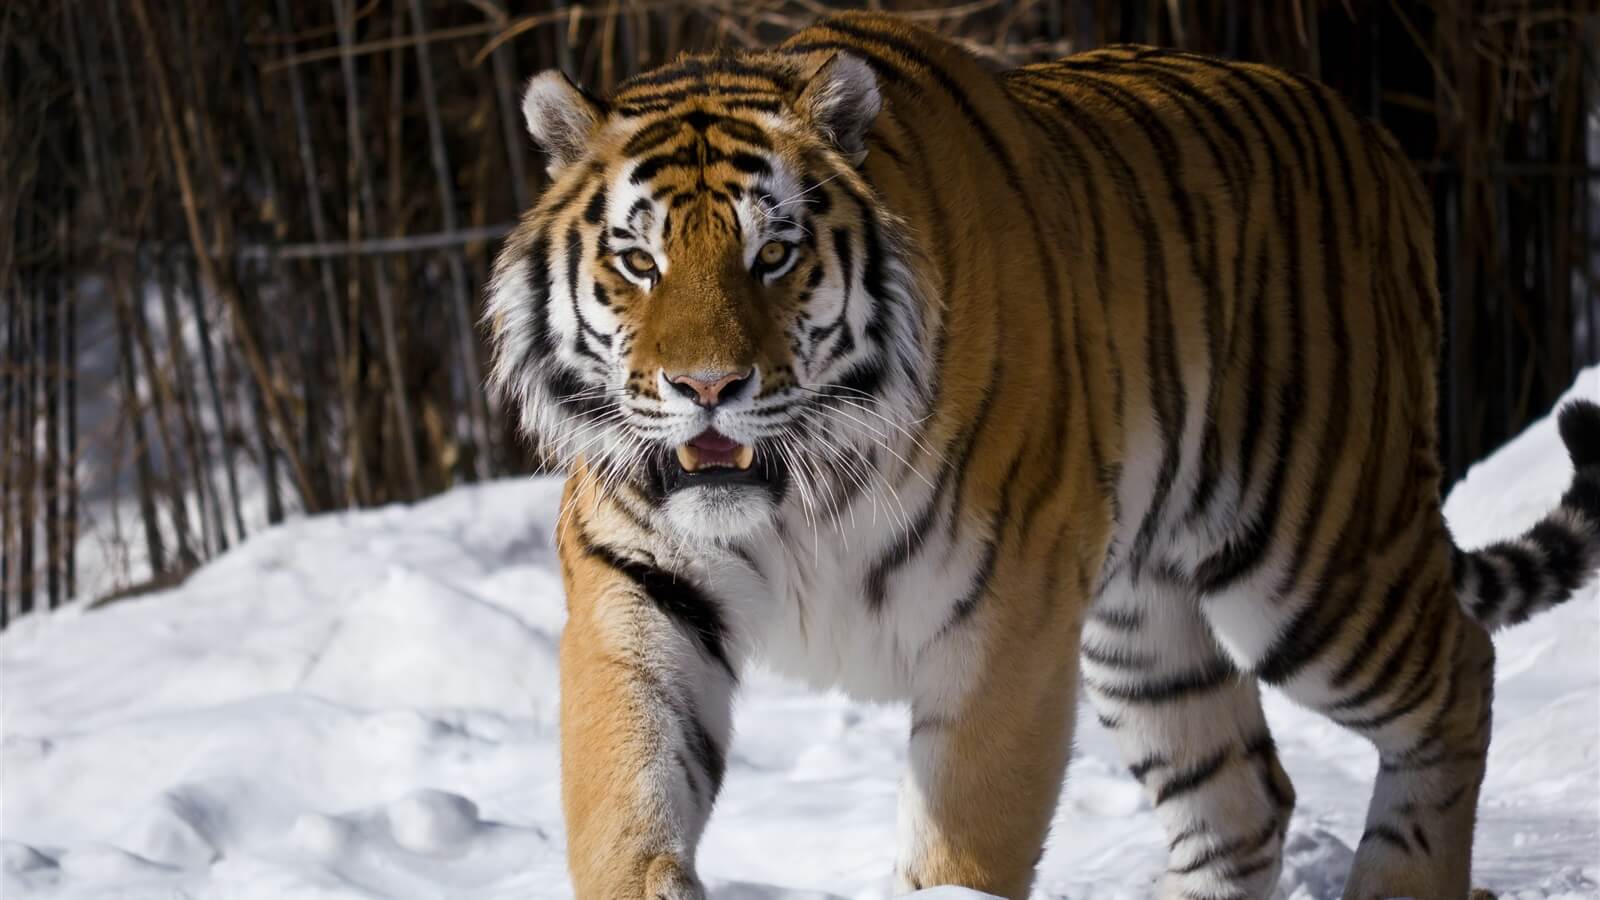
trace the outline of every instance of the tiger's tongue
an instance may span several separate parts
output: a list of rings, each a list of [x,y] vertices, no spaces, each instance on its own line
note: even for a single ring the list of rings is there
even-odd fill
[[[677,455],[682,469],[691,472],[716,466],[744,469],[748,469],[753,460],[753,450],[712,429],[708,429],[678,448]]]
[[[717,432],[713,429],[708,429],[690,441],[689,445],[704,453],[715,454],[730,454],[740,446],[738,442]]]

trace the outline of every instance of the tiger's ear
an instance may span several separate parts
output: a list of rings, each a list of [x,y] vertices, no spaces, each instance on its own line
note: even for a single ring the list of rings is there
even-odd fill
[[[552,177],[582,156],[592,135],[607,112],[602,104],[573,83],[564,73],[551,68],[535,76],[529,81],[523,100],[523,111],[529,132],[549,159],[547,170]]]
[[[839,52],[821,66],[802,91],[797,102],[798,110],[854,165],[860,166],[867,153],[866,137],[882,107],[882,100],[876,76],[868,63],[848,52]]]

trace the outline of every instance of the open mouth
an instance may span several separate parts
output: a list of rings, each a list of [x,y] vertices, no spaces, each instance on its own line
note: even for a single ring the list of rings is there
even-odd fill
[[[755,445],[741,443],[713,429],[707,429],[686,443],[676,447],[674,452],[663,452],[655,457],[654,473],[663,496],[688,487],[722,488],[731,490],[746,486],[755,487],[781,496],[786,479],[786,470],[774,452],[758,453]]]
[[[719,469],[739,471],[748,471],[754,461],[754,448],[740,443],[712,429],[708,429],[687,443],[678,446],[675,453],[683,473],[710,474]]]

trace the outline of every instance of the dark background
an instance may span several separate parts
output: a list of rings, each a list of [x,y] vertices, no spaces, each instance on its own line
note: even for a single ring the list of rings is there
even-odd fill
[[[102,601],[173,583],[250,532],[290,515],[419,498],[458,483],[537,469],[537,456],[480,388],[487,354],[478,328],[482,285],[498,241],[543,185],[543,164],[520,123],[520,86],[533,71],[559,66],[598,91],[687,49],[771,43],[841,4],[804,2],[401,0],[5,0],[0,7],[0,222],[0,377],[0,621],[75,597]],[[1316,0],[970,1],[958,4],[885,3],[1004,62],[1024,62],[1118,41],[1154,43],[1282,65],[1325,80],[1398,136],[1433,193],[1446,328],[1440,415],[1446,466],[1453,477],[1546,410],[1581,367],[1600,360],[1600,19],[1593,3]]]

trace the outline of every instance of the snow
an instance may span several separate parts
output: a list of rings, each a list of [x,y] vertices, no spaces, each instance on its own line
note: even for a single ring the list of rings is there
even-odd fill
[[[419,505],[305,518],[259,533],[173,590],[88,611],[79,606],[23,619],[0,638],[0,892],[4,897],[141,898],[568,897],[559,806],[556,733],[556,641],[564,615],[550,533],[560,485],[544,479],[464,487]],[[755,673],[739,703],[728,779],[698,859],[714,900],[817,900],[888,896],[897,791],[908,721],[902,708],[858,704]],[[1476,854],[1476,881],[1508,899],[1600,897],[1600,591],[1592,586],[1564,607],[1500,636],[1494,736]],[[1164,840],[1154,814],[1091,714],[1081,715],[1075,757],[1035,893],[1037,897],[1146,898],[1164,865]],[[1299,795],[1280,893],[1287,900],[1337,898],[1360,829],[1376,755],[1360,740],[1271,694],[1267,713]],[[1471,472],[1445,505],[1456,540],[1470,547],[1522,530],[1555,504],[1571,473],[1550,420],[1542,421]],[[1584,373],[1572,393],[1600,399],[1600,368]],[[947,888],[922,892],[922,900],[969,900],[983,895]]]

